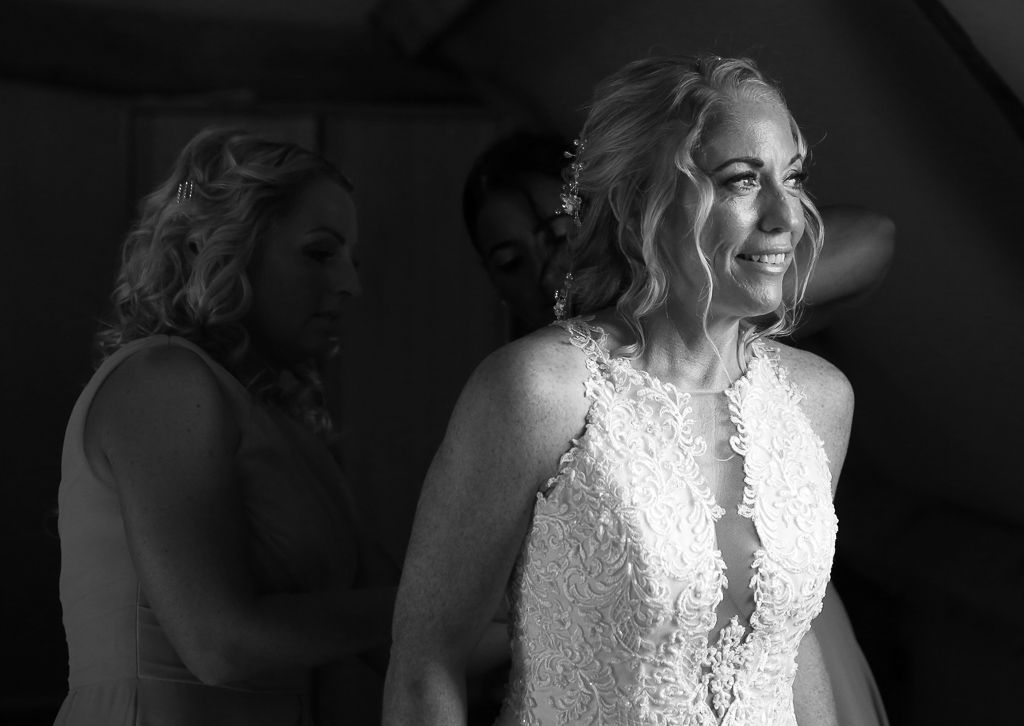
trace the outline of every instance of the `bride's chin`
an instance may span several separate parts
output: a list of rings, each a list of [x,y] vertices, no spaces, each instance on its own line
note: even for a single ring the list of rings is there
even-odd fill
[[[771,314],[777,311],[781,308],[783,301],[781,286],[777,289],[762,289],[748,292],[745,308],[750,311],[748,317],[760,317]]]

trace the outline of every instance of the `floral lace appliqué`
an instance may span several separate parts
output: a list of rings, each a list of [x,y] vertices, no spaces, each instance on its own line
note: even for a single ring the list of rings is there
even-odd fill
[[[728,443],[743,459],[744,488],[739,514],[752,520],[760,543],[753,556],[754,611],[748,629],[734,617],[710,644],[726,585],[726,567],[717,543],[715,524],[723,515],[696,460],[709,444],[698,435],[689,396],[607,355],[603,332],[577,319],[559,322],[586,358],[589,375],[584,388],[591,403],[585,431],[562,458],[558,472],[536,499],[532,523],[511,583],[513,672],[500,724],[614,724],[618,726],[794,726],[792,687],[797,646],[820,607],[829,575],[837,530],[825,451],[799,406],[800,397],[771,349],[757,343],[746,375],[725,392],[734,433]]]

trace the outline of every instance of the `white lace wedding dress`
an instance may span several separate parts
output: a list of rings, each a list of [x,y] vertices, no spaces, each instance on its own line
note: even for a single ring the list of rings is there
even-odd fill
[[[585,432],[562,458],[558,472],[537,497],[531,526],[510,587],[513,638],[512,675],[499,724],[643,726],[795,726],[792,690],[798,645],[820,608],[831,569],[837,526],[830,490],[831,477],[823,447],[800,408],[800,397],[770,346],[755,342],[747,372],[726,391],[684,393],[606,352],[603,331],[578,319],[561,323],[587,359],[586,393],[591,401]],[[715,501],[712,477],[733,477],[738,517],[751,531],[746,570],[750,582],[730,582],[716,525],[727,512]],[[723,607],[723,598],[738,586],[753,602],[748,623],[740,608]]]

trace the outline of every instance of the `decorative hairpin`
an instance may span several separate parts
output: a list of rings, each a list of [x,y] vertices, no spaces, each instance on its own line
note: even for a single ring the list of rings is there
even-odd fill
[[[554,299],[553,312],[556,320],[563,320],[567,318],[569,311],[569,304],[571,291],[573,280],[573,275],[571,271],[566,273],[564,278],[562,287],[554,293]]]
[[[573,141],[575,151],[564,151],[565,158],[571,159],[569,179],[563,184],[560,196],[563,212],[572,218],[577,227],[581,225],[581,220],[580,216],[582,204],[582,199],[579,193],[579,182],[580,174],[586,164],[580,159],[585,147],[585,141],[578,138]]]
[[[577,228],[581,226],[581,219],[582,199],[579,193],[579,185],[580,175],[585,165],[581,158],[585,148],[584,139],[578,138],[573,141],[574,151],[563,151],[565,157],[572,160],[567,181],[563,184],[560,195],[561,203],[561,212],[571,217]],[[568,316],[571,302],[571,294],[573,283],[573,275],[571,269],[565,276],[561,288],[554,293],[554,299],[553,312],[556,320],[565,320]]]
[[[191,199],[193,192],[193,183],[189,178],[177,185],[177,196],[176,200],[178,204]]]

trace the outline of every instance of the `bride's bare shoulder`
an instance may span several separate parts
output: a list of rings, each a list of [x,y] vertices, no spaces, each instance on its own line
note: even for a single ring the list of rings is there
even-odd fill
[[[504,346],[487,357],[477,368],[470,381],[470,386],[503,393],[508,396],[538,402],[576,398],[581,394],[587,375],[586,358],[578,345],[573,342],[569,333],[563,327],[551,325],[536,331]]]
[[[571,442],[584,428],[589,405],[585,384],[588,374],[585,357],[563,329],[554,327],[543,329],[504,346],[484,359],[469,378],[455,406],[441,453],[451,453],[450,459],[468,461],[482,455],[490,461],[504,461],[522,474],[529,487],[534,487],[551,475],[552,469]]]
[[[770,347],[778,349],[780,362],[788,372],[790,379],[802,389],[808,399],[828,400],[837,405],[833,407],[842,411],[848,408],[852,415],[854,394],[853,387],[844,373],[836,366],[822,357],[808,351],[782,344],[776,341],[769,343]]]

